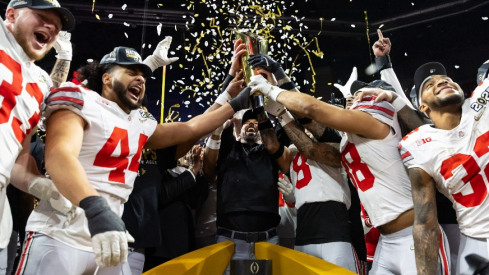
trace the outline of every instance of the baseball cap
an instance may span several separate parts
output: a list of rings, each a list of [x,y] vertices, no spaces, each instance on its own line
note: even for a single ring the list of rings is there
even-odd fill
[[[146,78],[150,77],[152,75],[152,71],[149,66],[145,65],[142,61],[142,59],[138,52],[135,49],[127,47],[119,46],[120,47],[115,47],[113,51],[105,55],[100,62],[100,64],[107,64],[130,65],[134,65],[139,66],[143,73]]]
[[[74,29],[76,24],[75,18],[71,12],[67,9],[61,7],[57,0],[11,0],[6,8],[13,8],[15,9],[27,7],[33,9],[54,9],[60,16],[62,24],[62,29],[60,30],[66,31],[70,31]]]
[[[247,110],[243,115],[242,118],[242,124],[244,124],[247,120],[252,119],[257,119],[257,117],[255,113],[254,113],[252,109]]]
[[[382,80],[376,80],[372,82],[368,83],[363,82],[358,80],[355,80],[352,84],[350,90],[352,94],[354,94],[363,88],[377,88],[385,90],[389,90],[395,92],[396,92],[393,86],[386,82]]]
[[[420,106],[421,102],[421,90],[425,82],[429,80],[432,76],[437,75],[447,75],[445,68],[441,63],[437,62],[430,62],[425,64],[424,64],[417,69],[414,76],[415,91],[417,91],[413,94],[416,96],[416,102],[418,107]]]

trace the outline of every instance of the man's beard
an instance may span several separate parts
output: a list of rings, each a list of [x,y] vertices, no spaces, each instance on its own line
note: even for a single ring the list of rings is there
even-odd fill
[[[136,104],[131,101],[127,96],[127,87],[121,82],[117,80],[114,80],[113,89],[117,97],[122,105],[130,110],[132,110],[140,108],[142,100],[143,99],[139,98],[137,103]]]
[[[39,54],[35,51],[33,51],[29,45],[30,45],[30,43],[27,38],[23,35],[22,34],[22,30],[18,28],[14,28],[13,32],[12,32],[18,44],[21,46],[28,57],[35,61],[41,60],[51,49],[53,45],[45,47],[45,51],[40,54]]]
[[[448,96],[442,99],[436,98],[435,105],[436,107],[434,108],[444,108],[449,106],[460,105],[464,100],[464,96],[461,94],[457,94],[459,93]]]
[[[258,136],[255,132],[255,135],[249,135],[245,132],[245,133],[243,137],[244,141],[247,142],[251,142],[255,143],[257,141],[258,137]]]

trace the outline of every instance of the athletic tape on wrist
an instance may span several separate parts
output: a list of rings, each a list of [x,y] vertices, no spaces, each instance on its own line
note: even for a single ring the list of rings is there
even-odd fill
[[[378,71],[380,72],[381,71],[388,68],[392,68],[392,65],[391,60],[389,55],[384,55],[386,56],[376,57],[375,60],[376,66]]]
[[[210,149],[215,150],[219,150],[220,148],[221,140],[215,140],[211,138],[208,138],[207,142],[206,143],[206,147],[208,147]]]
[[[396,111],[400,111],[403,107],[407,105],[406,101],[402,99],[402,98],[398,96],[392,103],[392,105]]]
[[[226,90],[216,98],[215,103],[217,103],[221,105],[221,106],[228,102],[228,101],[232,99],[231,95]]]
[[[287,110],[283,115],[279,117],[279,119],[281,126],[285,126],[287,124],[292,121],[294,121],[294,118]]]

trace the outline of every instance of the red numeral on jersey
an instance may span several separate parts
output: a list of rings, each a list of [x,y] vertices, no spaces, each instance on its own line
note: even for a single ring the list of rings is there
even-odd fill
[[[452,194],[455,201],[467,208],[477,206],[483,203],[483,202],[487,196],[487,189],[485,181],[480,173],[481,169],[472,155],[456,154],[442,162],[440,172],[446,180],[452,177],[453,175],[452,171],[461,166],[465,169],[467,175],[462,180],[464,183],[464,189],[466,184],[469,184],[473,191],[472,193],[464,195],[461,192]],[[489,140],[489,132],[486,133],[477,138],[474,148],[474,152],[479,158],[489,152],[488,144]],[[484,172],[487,178],[489,178],[489,166],[486,165]]]
[[[8,54],[1,50],[0,51],[0,66],[5,67],[0,69],[0,71],[5,69],[9,70],[12,75],[12,79],[11,83],[7,82],[7,79],[2,79],[0,87],[0,94],[3,98],[0,110],[0,124],[6,123],[9,121],[11,114],[17,103],[16,96],[21,95],[23,88],[22,84],[23,80],[21,66],[18,62],[11,58]],[[17,139],[21,144],[25,136],[25,135],[29,133],[31,129],[37,125],[40,117],[39,113],[35,113],[29,120],[30,128],[26,130],[26,134],[21,128],[22,122],[17,118],[13,117],[11,126]],[[40,105],[43,98],[43,95],[36,83],[27,83],[26,90],[31,96],[33,96]],[[5,76],[9,74],[1,72]]]
[[[345,148],[341,153],[342,163],[347,173],[357,188],[364,192],[368,190],[373,187],[375,179],[374,175],[371,172],[367,164],[362,161],[357,149],[353,143],[348,142]],[[345,158],[349,153],[350,159]]]
[[[293,171],[295,171],[297,175],[297,179],[296,186],[297,189],[300,189],[308,185],[312,178],[311,171],[309,166],[307,163],[307,158],[298,153],[295,157],[293,161]],[[299,178],[299,174],[301,170],[303,176],[300,180]]]
[[[108,168],[116,168],[109,173],[109,181],[125,183],[125,175],[124,170],[128,169],[129,171],[138,172],[139,162],[141,156],[141,152],[148,138],[146,135],[140,134],[138,144],[138,149],[136,153],[132,158],[130,164],[127,158],[130,152],[128,134],[127,130],[115,127],[111,135],[100,151],[96,155],[93,165]],[[113,153],[120,143],[120,155],[116,157],[112,156]]]

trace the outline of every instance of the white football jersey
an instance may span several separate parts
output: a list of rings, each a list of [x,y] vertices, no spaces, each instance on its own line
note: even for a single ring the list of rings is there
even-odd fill
[[[369,215],[373,226],[378,227],[393,220],[406,211],[413,208],[410,180],[404,167],[397,147],[401,137],[401,133],[394,108],[387,102],[374,103],[375,97],[365,97],[360,101],[356,102],[351,109],[361,110],[368,113],[378,120],[388,125],[392,129],[387,137],[381,140],[370,139],[361,137],[355,134],[343,133],[343,138],[341,142],[341,150],[342,163],[350,178],[358,191],[359,197]]]
[[[49,117],[52,112],[61,108],[71,110],[83,118],[87,123],[79,156],[79,160],[85,171],[90,183],[107,202],[110,207],[118,216],[122,215],[123,205],[127,200],[131,192],[137,174],[142,150],[147,140],[154,133],[157,123],[153,116],[142,109],[132,110],[128,115],[115,103],[104,98],[95,92],[84,89],[79,86],[63,84],[62,88],[54,90],[49,96],[46,101],[47,108],[43,116]],[[27,230],[40,232],[76,248],[91,251],[91,240],[84,211],[78,208],[76,217],[68,225],[64,225],[65,217],[56,213],[47,203],[36,208],[28,219]]]
[[[295,185],[295,195],[296,201],[295,205],[298,210],[304,203],[335,201],[343,203],[346,205],[347,209],[349,209],[351,203],[350,192],[346,176],[343,169],[339,168],[334,168],[324,164],[308,159],[300,153],[297,153],[294,158],[290,170],[290,175],[292,184]]]
[[[457,214],[457,219],[462,233],[473,238],[489,238],[489,199],[487,201],[489,173],[489,115],[486,109],[489,98],[489,81],[485,80],[474,92],[471,98],[466,99],[462,107],[462,116],[459,125],[451,130],[438,129],[431,125],[423,125],[406,136],[401,142],[399,147],[403,161],[407,168],[421,168],[434,179],[438,190],[450,199]]]
[[[0,17],[0,146],[1,150],[0,165],[0,248],[5,248],[9,242],[12,228],[12,220],[10,208],[6,196],[6,187],[10,180],[11,171],[18,156],[22,148],[22,143],[25,137],[38,123],[40,116],[40,106],[52,85],[51,80],[47,73],[32,62],[17,42],[12,34],[6,28],[2,19]]]
[[[22,142],[27,134],[38,124],[40,117],[40,106],[52,85],[51,79],[46,72],[33,63],[16,41],[14,37],[5,27],[4,23],[0,18],[0,145],[2,157],[0,159],[0,184],[9,183],[10,173],[16,160],[22,148]]]

